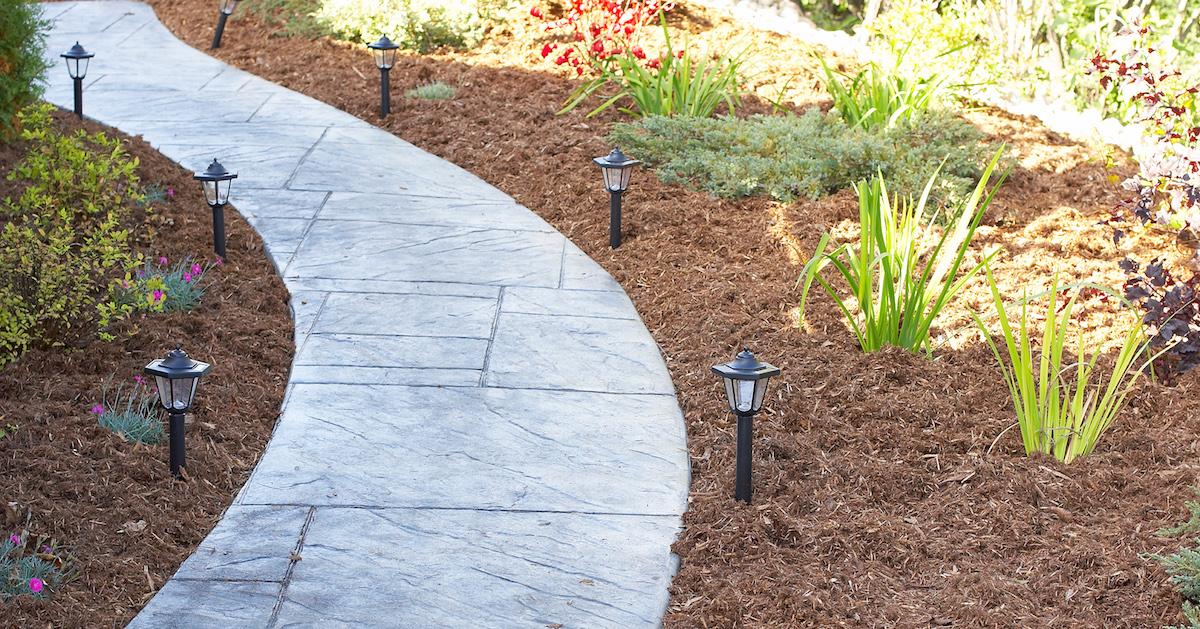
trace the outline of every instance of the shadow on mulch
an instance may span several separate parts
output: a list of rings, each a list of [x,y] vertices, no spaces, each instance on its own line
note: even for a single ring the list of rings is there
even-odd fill
[[[74,558],[78,576],[46,601],[17,598],[2,607],[0,626],[121,627],[133,617],[211,529],[244,482],[264,448],[279,413],[293,354],[293,328],[286,290],[264,252],[260,238],[236,212],[228,212],[228,261],[205,276],[207,291],[199,308],[189,313],[139,315],[115,326],[115,342],[94,342],[80,350],[35,349],[0,370],[0,423],[20,426],[13,435],[0,439],[0,499],[6,503],[0,519],[0,532],[20,531],[55,537]],[[89,409],[100,400],[106,378],[129,384],[145,364],[178,344],[215,367],[201,384],[187,427],[187,481],[173,481],[167,465],[167,445],[134,445],[100,427]],[[142,251],[154,257],[211,259],[211,213],[192,175],[138,139],[59,111],[55,117],[60,127],[103,132],[122,139],[126,150],[141,161],[137,172],[143,184],[174,188],[174,197],[154,204],[149,221],[152,231]],[[16,156],[11,148],[0,154],[0,169],[8,171]]]
[[[965,308],[990,312],[990,295],[976,282],[941,321],[942,346],[931,360],[898,351],[862,355],[828,299],[818,296],[803,327],[792,320],[800,265],[824,228],[847,229],[857,217],[857,202],[849,191],[783,206],[760,199],[730,202],[660,182],[648,172],[640,173],[626,200],[626,241],[618,251],[608,250],[606,199],[590,159],[611,149],[603,138],[616,115],[553,114],[576,84],[540,70],[534,47],[504,36],[477,52],[402,57],[393,73],[393,115],[381,123],[377,117],[377,75],[366,51],[336,42],[272,38],[273,29],[247,13],[232,24],[218,58],[348,111],[475,173],[545,218],[612,273],[628,292],[665,356],[687,421],[693,483],[684,530],[674,548],[682,560],[665,623],[669,627],[990,626],[1150,627],[1177,620],[1179,601],[1159,568],[1137,554],[1170,546],[1152,532],[1179,518],[1196,470],[1200,375],[1185,376],[1174,388],[1144,383],[1095,454],[1072,466],[1023,454],[1007,393],[991,355],[980,345]],[[1118,262],[1127,252],[1147,260],[1170,245],[1153,234],[1125,240],[1119,250],[1098,224],[1121,199],[1102,165],[1083,148],[1026,119],[988,110],[969,117],[996,140],[1010,142],[1019,165],[988,214],[976,248],[1003,247],[994,270],[1010,299],[1048,284],[1051,276],[1120,285]],[[732,502],[734,425],[709,366],[729,359],[743,342],[784,369],[757,424],[754,506]],[[213,11],[207,0],[150,0],[165,23],[184,40],[207,52]],[[800,77],[800,102],[821,101],[805,56],[781,38],[767,38],[759,61]],[[1110,339],[1131,319],[1108,305],[1088,301],[1080,325]],[[453,101],[433,102],[400,98],[404,90],[435,79],[459,88]],[[723,33],[734,30],[725,19],[690,6]]]

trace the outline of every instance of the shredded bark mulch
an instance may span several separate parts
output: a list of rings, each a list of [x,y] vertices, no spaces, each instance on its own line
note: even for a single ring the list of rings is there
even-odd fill
[[[731,202],[660,182],[649,172],[640,173],[626,199],[626,242],[614,252],[607,245],[607,199],[590,158],[609,152],[604,136],[618,115],[554,114],[576,84],[548,70],[530,24],[511,24],[476,51],[403,56],[393,71],[393,115],[377,120],[377,74],[365,49],[331,41],[272,37],[278,28],[241,13],[226,32],[218,58],[339,107],[470,170],[544,217],[610,271],[627,290],[667,359],[687,421],[693,481],[685,529],[674,548],[682,560],[665,623],[670,627],[989,626],[1149,627],[1178,621],[1179,600],[1160,568],[1138,555],[1178,546],[1153,532],[1180,519],[1196,475],[1200,374],[1188,375],[1170,387],[1144,382],[1094,454],[1070,466],[1024,454],[1008,397],[993,358],[978,338],[965,308],[990,313],[990,295],[979,281],[942,318],[933,359],[897,351],[862,354],[829,299],[817,297],[803,323],[795,321],[798,271],[824,229],[848,236],[858,213],[852,192],[784,205],[759,199]],[[1122,283],[1117,262],[1129,252],[1144,261],[1174,252],[1172,242],[1155,234],[1140,234],[1115,246],[1101,225],[1121,198],[1096,150],[1068,141],[1031,120],[985,109],[967,116],[995,140],[1008,142],[1017,166],[985,220],[975,250],[1002,247],[995,271],[1010,300],[1045,288],[1056,271],[1064,282]],[[783,369],[756,424],[753,506],[733,502],[734,425],[709,366],[729,359],[743,343]],[[752,31],[696,7],[683,7],[672,20],[698,44],[739,41],[755,45],[756,87],[765,92],[794,76],[787,98],[795,108],[823,100],[814,78],[812,53],[830,55],[781,37]],[[150,0],[161,18],[179,36],[206,53],[215,13],[209,0]],[[1092,299],[1079,320],[1098,345],[1108,347],[1134,316]],[[456,99],[439,102],[403,98],[403,91],[435,79],[458,87]],[[769,111],[764,101],[752,99],[740,113]]]
[[[23,532],[54,537],[73,560],[77,577],[44,601],[20,596],[2,607],[0,626],[124,627],[209,532],[244,483],[265,446],[280,410],[293,352],[292,327],[287,291],[263,251],[260,238],[236,212],[228,212],[228,261],[205,276],[207,291],[200,306],[191,312],[139,316],[115,326],[116,340],[72,350],[36,349],[0,370],[0,425],[16,424],[16,433],[0,439],[0,533]],[[178,345],[214,366],[201,385],[188,421],[186,481],[175,481],[169,472],[167,445],[134,445],[100,426],[89,409],[101,400],[106,379],[129,386],[145,364]],[[121,138],[127,151],[138,159],[141,183],[173,190],[174,196],[152,204],[147,255],[212,260],[211,213],[192,175],[138,139],[59,111],[55,117],[60,128],[99,131]],[[21,144],[0,147],[0,170],[8,171],[23,153]]]

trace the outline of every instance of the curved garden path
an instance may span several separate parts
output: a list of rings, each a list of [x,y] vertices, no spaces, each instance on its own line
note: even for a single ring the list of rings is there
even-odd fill
[[[86,80],[85,114],[147,140],[187,168],[200,169],[215,157],[238,173],[232,201],[261,234],[293,296],[297,351],[283,412],[261,463],[216,528],[131,624],[137,627],[199,626],[630,627],[658,625],[676,563],[669,550],[687,502],[688,470],[683,421],[663,359],[626,295],[607,273],[537,216],[485,182],[357,118],[214,60],[171,36],[146,5],[133,2],[74,2],[43,5],[53,24],[47,53],[55,61],[46,98],[69,108],[71,83],[57,55],[78,40],[96,54]]]

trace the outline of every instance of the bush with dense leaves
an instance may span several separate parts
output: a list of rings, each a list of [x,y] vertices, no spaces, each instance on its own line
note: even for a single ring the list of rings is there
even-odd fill
[[[40,96],[42,88],[42,77],[48,66],[43,54],[45,46],[43,35],[48,23],[41,16],[39,4],[22,0],[6,0],[0,14],[0,141],[14,138],[18,129],[18,112],[35,101]]]
[[[505,0],[466,0],[462,2],[447,3],[430,0],[323,0],[313,16],[327,31],[336,37],[355,42],[375,41],[381,34],[386,34],[403,48],[425,53],[438,47],[467,48],[475,46],[482,40],[490,21],[506,8]]]
[[[141,188],[136,174],[137,160],[126,153],[119,140],[80,131],[68,135],[54,128],[49,105],[39,105],[21,112],[22,136],[29,151],[7,176],[23,189],[17,198],[7,198],[0,207],[0,365],[16,359],[30,346],[81,346],[104,331],[108,324],[131,311],[116,299],[120,280],[135,268],[137,258],[131,251],[131,229],[140,223]]]
[[[876,134],[848,126],[836,116],[813,109],[800,116],[754,116],[747,118],[684,118],[648,117],[637,122],[616,124],[609,138],[631,155],[655,167],[661,179],[669,183],[684,183],[730,200],[760,194],[785,202],[800,197],[819,198],[881,173],[897,193],[917,196],[930,176],[942,165],[938,186],[931,195],[942,201],[960,201],[974,186],[992,148],[981,142],[983,135],[969,124],[947,115],[933,114],[911,121],[900,121],[891,128]]]

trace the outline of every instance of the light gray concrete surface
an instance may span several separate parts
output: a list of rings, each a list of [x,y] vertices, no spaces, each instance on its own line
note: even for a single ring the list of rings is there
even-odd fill
[[[78,40],[94,53],[83,103],[87,116],[143,137],[188,169],[202,169],[214,156],[239,175],[231,200],[259,233],[292,294],[298,350],[282,414],[262,460],[221,522],[131,624],[136,627],[640,627],[660,624],[676,562],[669,550],[687,502],[688,466],[682,417],[661,355],[626,295],[607,273],[536,215],[478,178],[352,116],[223,64],[181,43],[139,2],[46,3],[45,15],[53,21],[47,52],[55,61],[46,97],[61,106],[71,106],[71,84],[57,54]],[[225,37],[236,37],[236,20]]]

